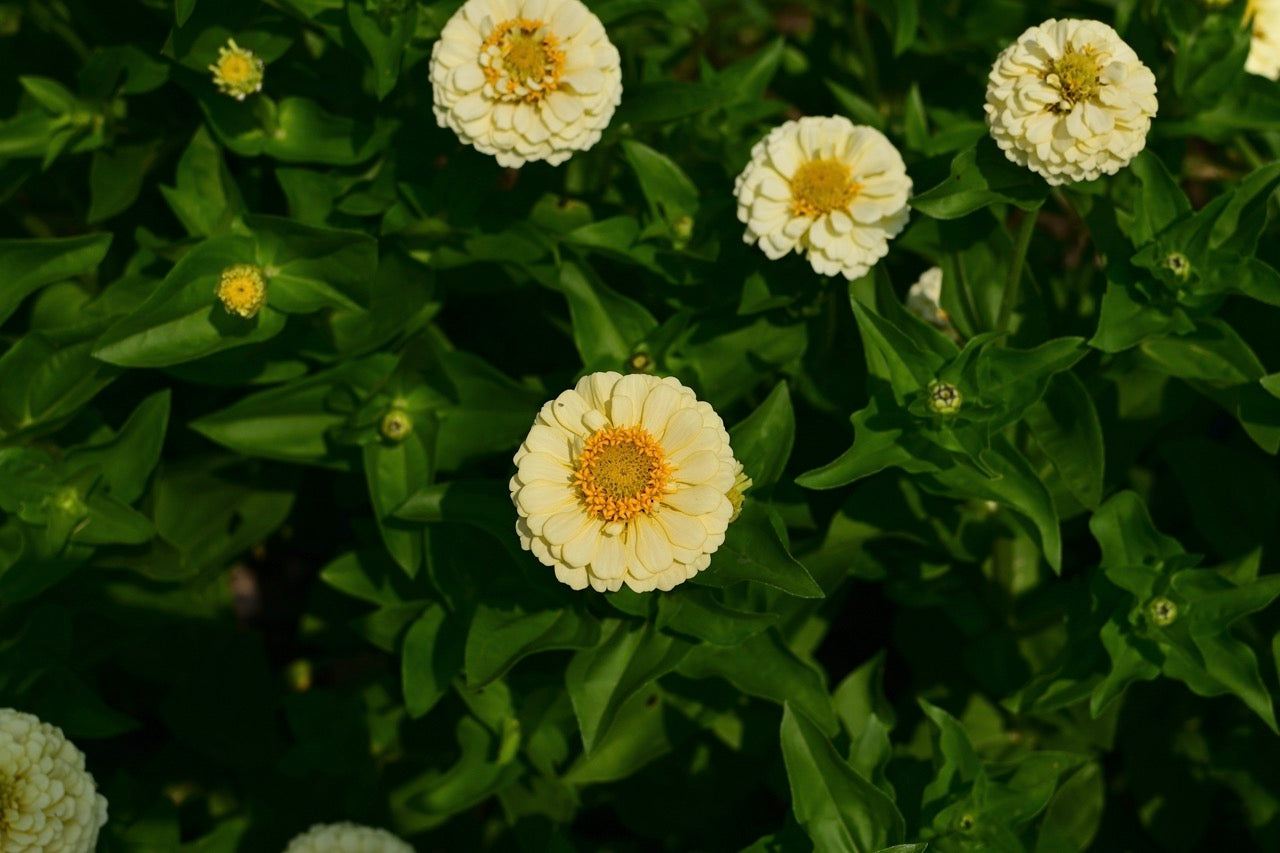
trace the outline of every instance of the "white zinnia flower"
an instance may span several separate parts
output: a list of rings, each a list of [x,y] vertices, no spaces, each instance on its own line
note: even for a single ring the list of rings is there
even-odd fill
[[[949,316],[940,304],[943,272],[939,267],[932,267],[921,274],[920,278],[910,287],[904,304],[908,311],[926,322],[940,329],[946,329],[950,324]]]
[[[1245,66],[1247,72],[1267,77],[1272,80],[1280,80],[1280,0],[1248,0],[1244,19],[1247,24],[1252,23],[1252,28],[1250,49]]]
[[[413,847],[386,830],[345,822],[332,824],[317,824],[293,839],[283,853],[414,853]]]
[[[1009,159],[1042,175],[1051,186],[1089,180],[1118,171],[1144,148],[1151,120],[1157,112],[1156,86],[1153,74],[1110,26],[1094,20],[1050,20],[1029,29],[998,56],[989,75],[985,112],[992,135]]]
[[[531,160],[546,160],[554,166],[568,159],[575,151],[588,149],[598,141],[621,98],[620,54],[608,39],[601,21],[578,0],[468,0],[447,23],[433,48],[430,71],[434,94],[434,112],[440,127],[451,127],[463,141],[496,158],[502,166],[519,167]]]
[[[711,406],[674,378],[600,371],[582,378],[577,385],[543,406],[514,459],[518,469],[509,486],[518,512],[517,531],[523,547],[555,571],[557,579],[573,588],[617,591],[624,583],[634,591],[669,590],[706,568],[722,541],[735,510],[731,492],[745,488],[722,421]]]
[[[60,729],[33,716],[10,708],[0,709],[0,853],[35,853],[39,851],[57,851],[61,853],[91,853],[95,850],[99,831],[107,820],[107,801],[97,792],[93,777],[85,768],[84,756],[77,747],[66,739]]]
[[[899,152],[880,131],[837,117],[807,117],[778,126],[752,148],[751,160],[735,182],[738,218],[747,225],[744,242],[757,243],[769,258],[777,260],[791,251],[803,252],[815,271],[824,275],[842,274],[849,279],[860,277],[888,252],[888,241],[904,228],[909,216],[907,205],[912,185]]]

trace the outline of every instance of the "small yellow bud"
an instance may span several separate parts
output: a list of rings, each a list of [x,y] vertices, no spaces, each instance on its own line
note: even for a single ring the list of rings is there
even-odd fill
[[[1178,609],[1176,603],[1164,596],[1159,596],[1149,601],[1146,608],[1150,618],[1157,626],[1166,627],[1173,623],[1177,619]]]
[[[643,373],[651,371],[654,365],[653,359],[649,353],[642,351],[638,351],[631,355],[627,362],[627,366],[628,372],[635,373]]]
[[[267,302],[267,283],[263,270],[255,265],[245,264],[237,264],[222,270],[216,294],[228,312],[235,314],[246,319],[254,317]]]
[[[383,437],[393,442],[399,442],[403,440],[412,432],[413,424],[411,419],[407,412],[399,409],[393,409],[385,414],[381,422],[380,431]]]
[[[78,517],[82,516],[88,511],[79,493],[74,487],[66,487],[58,492],[53,500],[53,504],[56,509],[67,516]]]
[[[928,397],[927,404],[930,410],[937,414],[948,416],[954,415],[962,408],[963,396],[958,388],[948,383],[934,380],[928,387]]]
[[[213,81],[221,92],[242,101],[248,95],[261,91],[264,75],[264,62],[251,51],[238,46],[234,39],[228,39],[227,45],[219,48],[219,56],[217,61],[208,67],[213,73]]]
[[[732,505],[733,511],[730,519],[730,523],[736,520],[740,515],[745,493],[753,484],[752,479],[746,475],[741,463],[737,463],[738,467],[735,477],[735,482],[726,496]]]

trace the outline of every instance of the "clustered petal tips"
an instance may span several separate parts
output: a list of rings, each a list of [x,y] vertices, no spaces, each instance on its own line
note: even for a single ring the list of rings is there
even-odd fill
[[[870,127],[855,125],[844,117],[807,117],[778,126],[753,147],[750,161],[735,183],[739,219],[747,225],[744,241],[758,244],[769,258],[778,259],[792,251],[803,252],[815,271],[823,275],[841,274],[849,279],[860,277],[888,252],[888,242],[905,228],[912,184],[900,154],[884,135]]]
[[[1027,30],[997,57],[989,76],[985,110],[992,136],[1009,159],[1042,175],[1051,186],[1089,180],[1117,172],[1144,148],[1149,125],[1157,110],[1155,76],[1111,27],[1094,20],[1050,20]]]
[[[518,514],[516,529],[523,547],[556,572],[557,579],[573,588],[615,592],[625,584],[634,591],[669,590],[708,567],[750,483],[734,456],[722,421],[711,406],[674,378],[604,372],[591,374],[543,406],[514,459],[518,469],[509,486]]]
[[[597,143],[622,97],[620,57],[599,19],[578,0],[468,0],[447,23],[433,49],[430,68],[434,97],[434,112],[440,127],[451,127],[463,141],[496,158],[502,166],[519,167],[530,161],[545,160],[553,165],[566,161],[575,151],[585,150]]]
[[[909,289],[905,302],[905,306],[909,312],[939,329],[946,329],[950,324],[949,316],[940,304],[943,273],[940,267],[932,267],[921,274],[920,278]]]
[[[246,319],[254,317],[267,302],[267,284],[265,275],[262,269],[256,266],[247,264],[236,264],[221,271],[216,294],[227,311]]]
[[[250,50],[238,46],[233,38],[228,40],[227,45],[220,47],[218,60],[209,66],[209,70],[213,72],[213,81],[221,92],[242,101],[248,95],[260,91],[263,83],[265,66],[263,60]]]
[[[32,853],[36,851],[58,851],[62,853],[91,853],[95,850],[99,831],[107,820],[107,801],[97,792],[93,777],[85,768],[84,756],[63,734],[60,729],[29,714],[6,708],[0,710],[0,853]]]
[[[1280,80],[1280,0],[1248,0],[1244,17],[1246,24],[1252,26],[1250,49],[1245,65],[1245,70],[1250,73],[1266,77],[1272,80]]]
[[[385,830],[345,822],[330,824],[317,824],[293,839],[283,853],[413,853],[412,846]]]

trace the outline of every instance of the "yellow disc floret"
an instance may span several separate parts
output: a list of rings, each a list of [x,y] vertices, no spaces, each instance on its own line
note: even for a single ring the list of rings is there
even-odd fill
[[[234,39],[228,39],[227,45],[220,47],[218,60],[209,66],[209,70],[213,72],[213,80],[221,92],[240,100],[261,90],[264,76],[264,61],[250,50],[238,46]]]
[[[1045,81],[1059,90],[1062,100],[1054,107],[1055,111],[1069,112],[1074,106],[1097,95],[1102,86],[1100,65],[1094,49],[1089,45],[1078,51],[1069,44],[1061,57],[1048,63],[1045,74]]]
[[[627,522],[639,515],[651,511],[664,494],[672,471],[662,448],[642,426],[622,428],[603,427],[589,437],[575,463],[574,481],[583,505],[589,514],[601,520]]]
[[[726,496],[733,507],[733,512],[729,520],[731,524],[740,516],[745,493],[753,484],[752,479],[746,475],[742,465],[738,462],[734,484]]]
[[[222,270],[216,294],[228,312],[232,313],[244,318],[253,318],[267,302],[267,283],[263,270],[255,265],[237,264]]]
[[[556,35],[548,31],[542,21],[517,18],[499,23],[482,42],[479,60],[487,82],[486,92],[499,100],[537,102],[551,92],[557,90],[564,70],[565,54]]]
[[[807,162],[799,167],[791,179],[791,210],[797,215],[818,217],[839,209],[847,208],[854,200],[862,189],[861,185],[852,179],[850,167],[835,159],[820,159]]]

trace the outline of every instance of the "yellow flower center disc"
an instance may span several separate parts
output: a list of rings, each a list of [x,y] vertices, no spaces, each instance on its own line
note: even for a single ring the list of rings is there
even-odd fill
[[[629,521],[641,513],[650,512],[664,493],[671,471],[662,448],[647,431],[640,427],[604,428],[589,436],[576,462],[574,480],[585,509],[593,516],[605,521]]]
[[[486,78],[500,98],[538,102],[548,93],[557,89],[563,70],[565,55],[558,47],[559,39],[552,33],[545,31],[543,21],[518,18],[499,23],[483,42],[481,48],[482,64]]]
[[[267,287],[265,277],[261,269],[252,265],[242,264],[227,268],[221,273],[216,294],[226,309],[230,312],[246,318],[256,315],[266,302]]]
[[[1100,70],[1098,61],[1091,48],[1087,47],[1078,52],[1069,45],[1062,57],[1050,63],[1046,78],[1051,84],[1055,82],[1052,78],[1057,77],[1056,84],[1064,100],[1073,106],[1094,96],[1101,89]]]
[[[791,180],[791,207],[795,214],[817,217],[849,206],[862,188],[861,184],[853,180],[848,166],[837,160],[825,159],[806,162],[797,169]]]
[[[255,70],[252,62],[244,56],[236,53],[228,53],[219,60],[219,70],[223,78],[232,85],[240,84],[249,80],[254,74]]]

